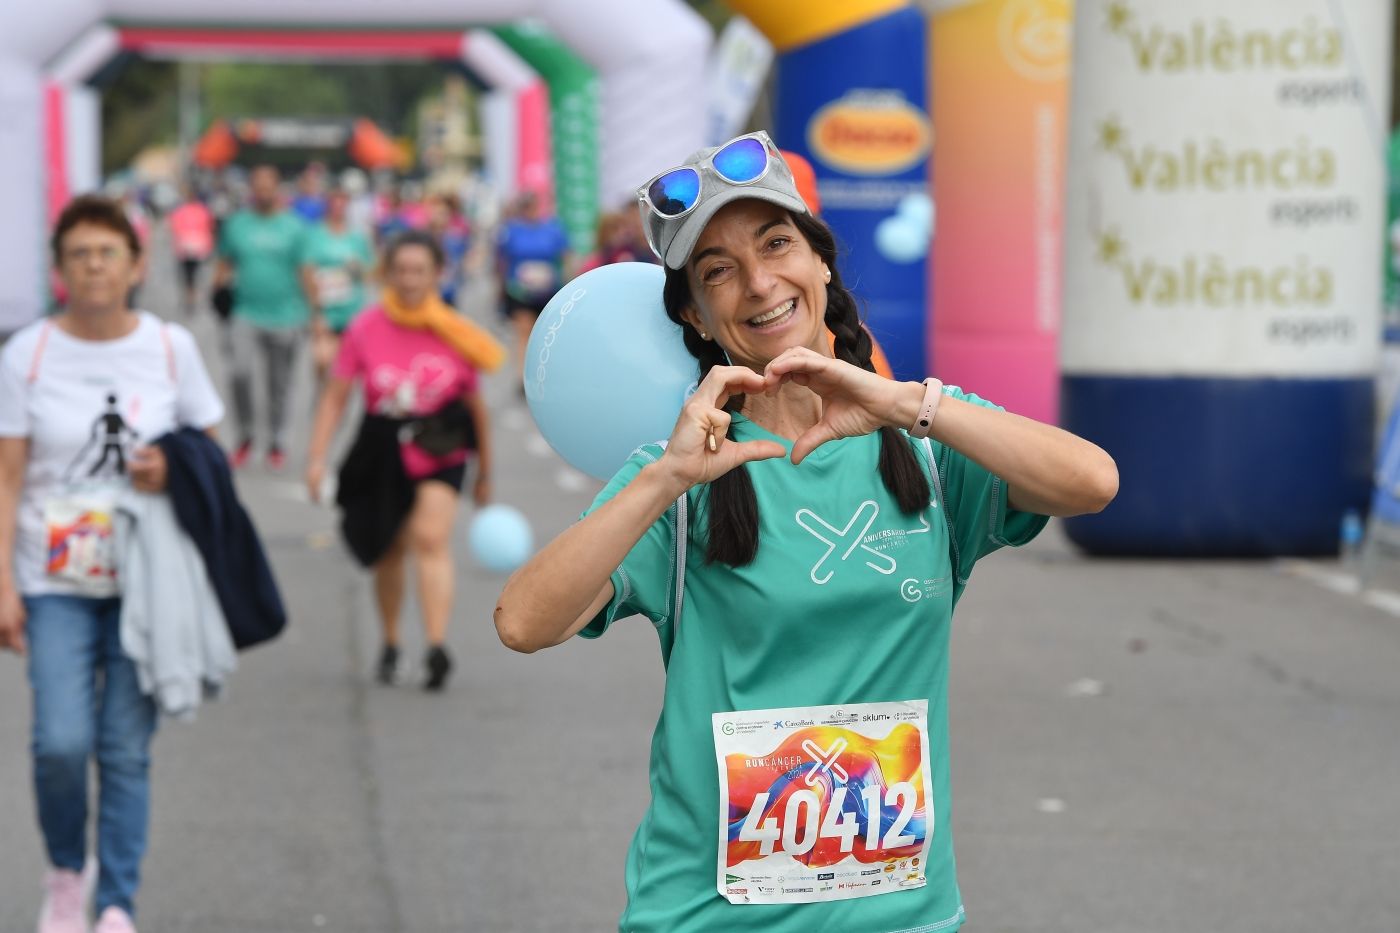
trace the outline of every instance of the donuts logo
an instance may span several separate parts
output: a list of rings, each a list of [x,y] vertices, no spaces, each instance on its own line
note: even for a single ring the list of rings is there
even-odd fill
[[[807,140],[811,152],[828,166],[849,174],[874,176],[898,174],[915,166],[927,156],[932,142],[932,130],[927,115],[897,91],[854,91],[824,106],[815,113],[808,125]]]

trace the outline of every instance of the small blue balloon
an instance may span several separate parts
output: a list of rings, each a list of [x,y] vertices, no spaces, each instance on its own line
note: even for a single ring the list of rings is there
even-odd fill
[[[877,248],[884,257],[892,262],[903,264],[913,263],[923,258],[928,252],[929,238],[927,232],[914,223],[899,215],[893,215],[882,220],[876,227],[875,240]]]
[[[667,318],[662,300],[664,273],[660,266],[634,262],[606,265],[590,271],[569,282],[546,305],[527,343],[525,370],[526,399],[532,415],[546,441],[572,466],[600,480],[610,479],[637,447],[669,437],[688,393],[699,377],[698,362],[684,347],[681,328]]]
[[[468,537],[470,550],[476,561],[489,570],[500,573],[512,572],[524,563],[533,553],[533,536],[527,520],[519,510],[503,504],[492,504],[476,513],[469,526]]]
[[[932,232],[934,216],[934,203],[927,193],[917,192],[904,196],[898,203],[896,211],[898,216],[912,222],[924,230],[928,234]]]

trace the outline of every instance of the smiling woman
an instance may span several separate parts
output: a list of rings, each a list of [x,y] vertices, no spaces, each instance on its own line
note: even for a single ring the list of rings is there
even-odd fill
[[[818,926],[879,931],[953,931],[963,922],[948,822],[947,662],[951,615],[977,560],[1003,546],[1028,543],[1053,516],[1100,510],[1117,492],[1116,466],[1103,450],[1053,427],[1024,419],[936,379],[901,384],[876,375],[855,299],[841,283],[831,231],[808,213],[771,141],[761,132],[697,154],[638,191],[649,243],[666,264],[665,305],[697,362],[701,380],[666,443],[643,446],[609,483],[582,520],[550,543],[509,581],[496,608],[497,631],[508,646],[527,653],[579,635],[597,638],[618,618],[644,614],[658,631],[668,683],[651,755],[652,801],[627,861],[628,904],[620,926],[628,931],[804,931]],[[759,160],[731,159],[735,145]]]

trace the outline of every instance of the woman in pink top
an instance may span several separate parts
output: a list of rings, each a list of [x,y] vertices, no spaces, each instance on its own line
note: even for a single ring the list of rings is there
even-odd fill
[[[425,688],[442,689],[452,666],[444,644],[452,604],[454,580],[450,543],[458,496],[473,452],[478,462],[472,497],[479,507],[489,503],[490,446],[487,412],[477,391],[477,370],[431,326],[415,327],[393,321],[384,303],[358,314],[345,332],[332,374],[319,404],[308,456],[307,483],[313,500],[318,500],[325,473],[325,456],[355,382],[362,384],[366,414],[356,439],[340,471],[337,502],[342,511],[342,532],[355,558],[372,570],[384,641],[376,675],[384,684],[396,681],[399,657],[399,617],[405,583],[405,558],[410,551],[415,558],[419,598],[428,645]],[[419,309],[435,293],[444,258],[434,238],[424,233],[410,230],[393,240],[385,252],[386,304],[400,309]]]
[[[193,312],[195,302],[196,282],[200,266],[212,254],[214,246],[214,227],[213,216],[207,207],[187,187],[183,202],[171,211],[168,220],[175,253],[180,266],[183,286],[183,310],[187,315]]]

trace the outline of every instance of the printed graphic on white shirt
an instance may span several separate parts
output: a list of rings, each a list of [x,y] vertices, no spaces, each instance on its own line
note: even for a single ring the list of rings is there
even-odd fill
[[[107,391],[101,411],[92,424],[86,441],[66,468],[61,485],[42,503],[47,545],[45,572],[50,578],[71,585],[86,596],[97,598],[115,596],[118,592],[113,531],[113,510],[127,472],[127,461],[139,435],[120,412],[116,391]],[[134,419],[140,398],[130,400]]]
[[[105,397],[105,406],[92,425],[87,441],[70,463],[64,477],[66,483],[74,484],[119,479],[126,475],[126,466],[129,454],[138,437],[137,431],[130,426],[119,410],[117,394],[109,391]],[[131,400],[133,419],[140,404],[139,397]]]
[[[887,894],[924,887],[928,852],[935,824],[927,726],[927,700],[716,713],[712,719],[720,786],[717,891],[733,904],[808,903]]]

